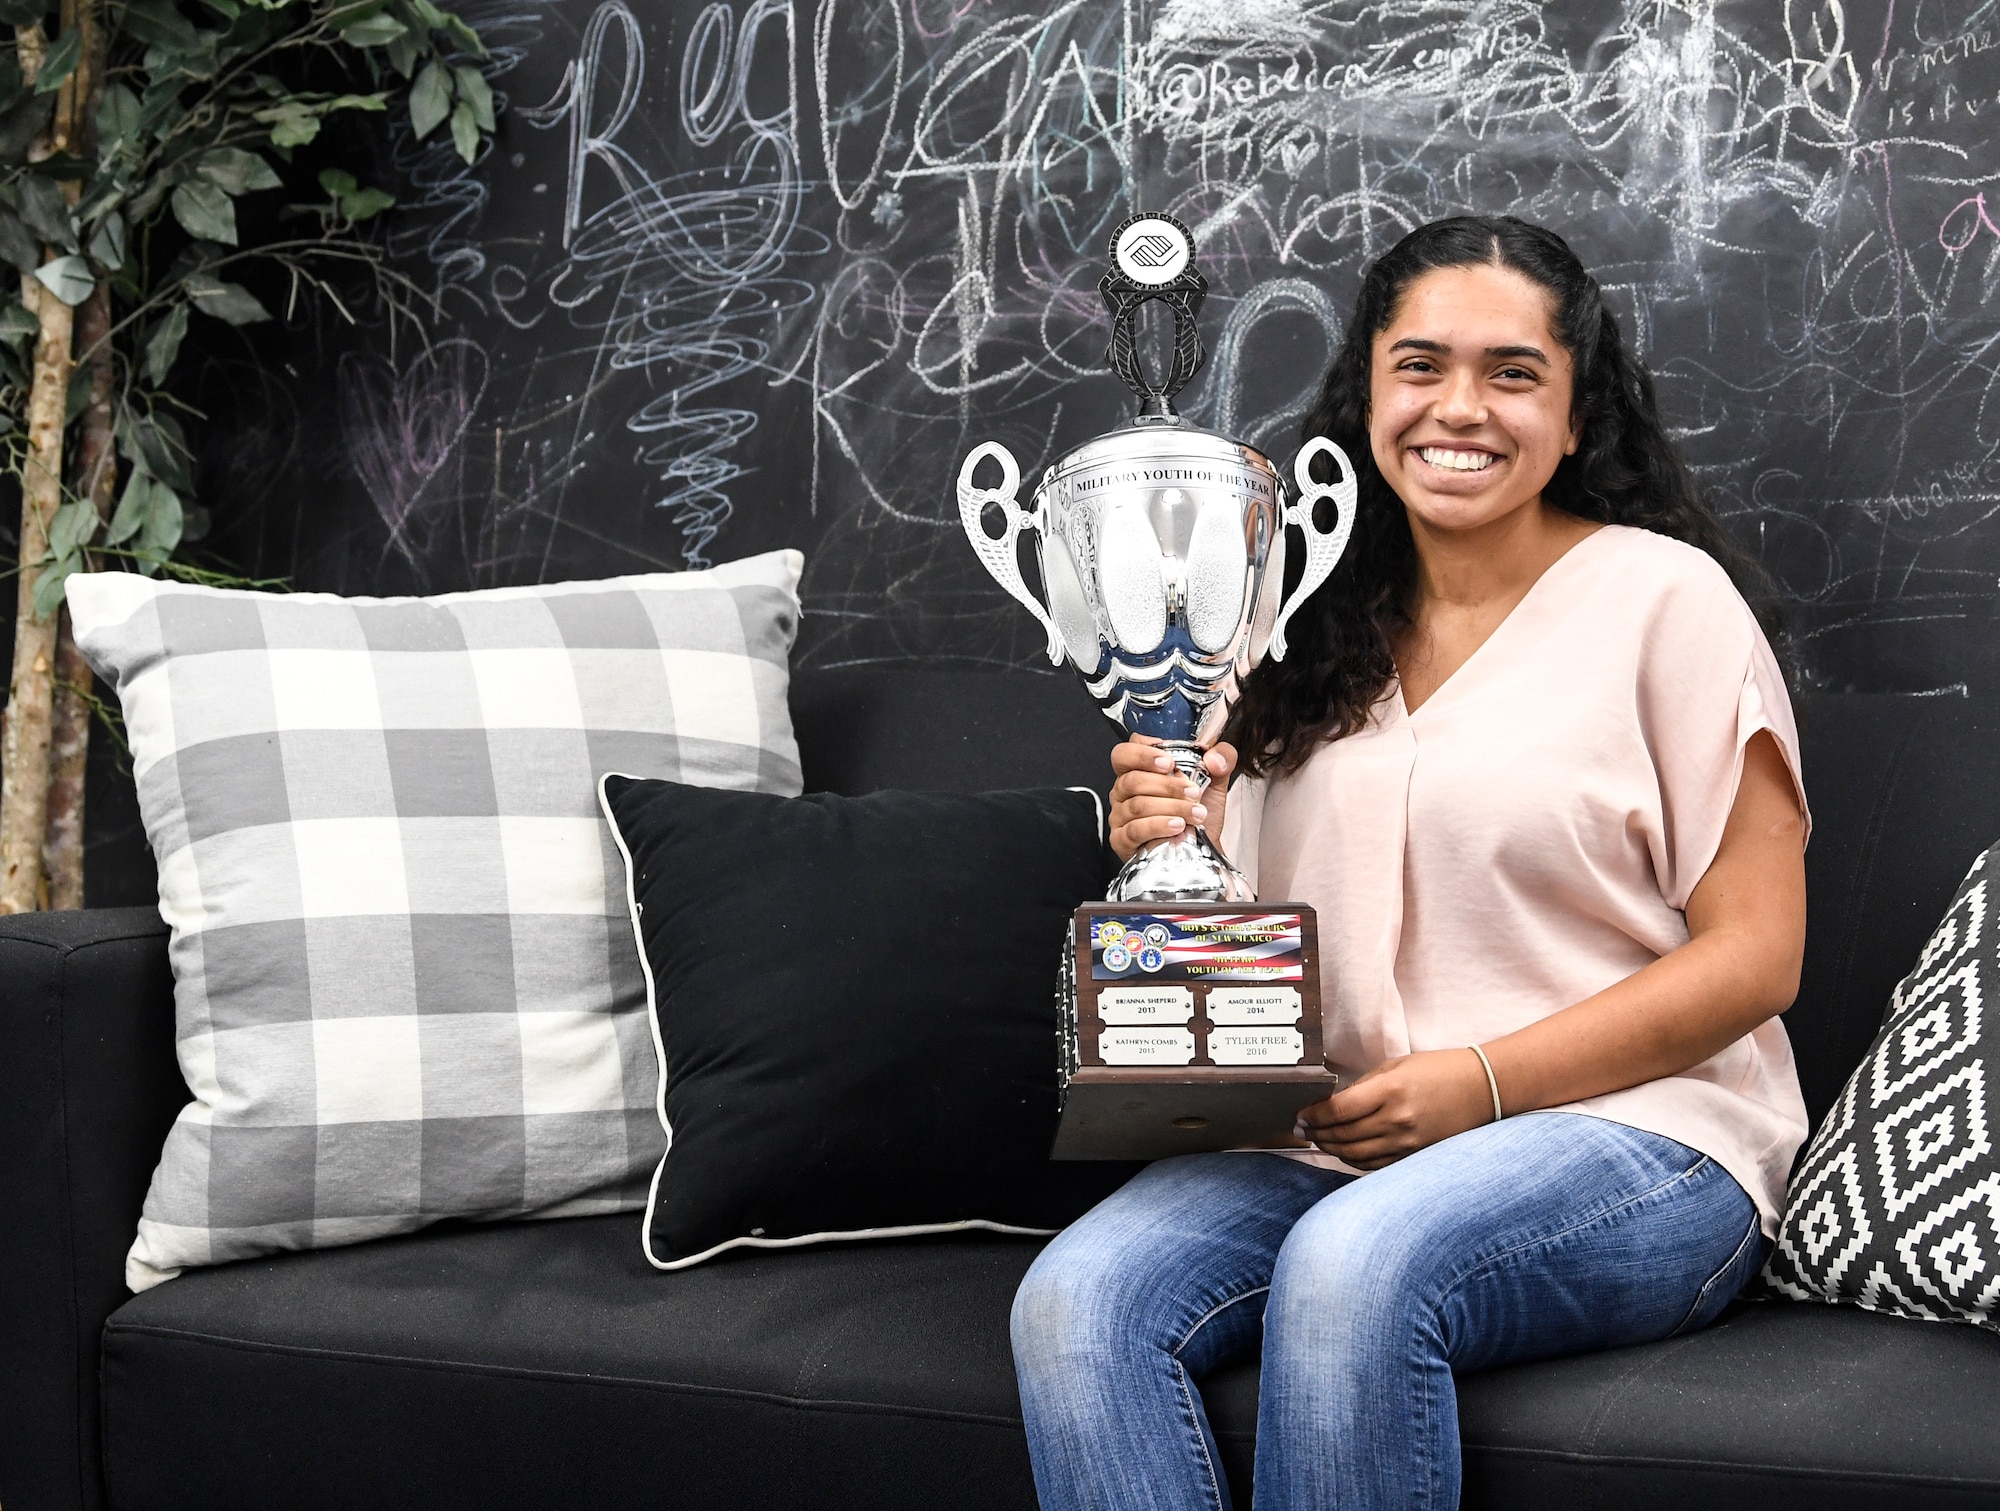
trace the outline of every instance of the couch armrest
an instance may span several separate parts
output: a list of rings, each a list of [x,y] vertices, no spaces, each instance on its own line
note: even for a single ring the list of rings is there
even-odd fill
[[[11,1511],[102,1507],[104,1502],[98,1434],[100,1340],[105,1319],[127,1299],[122,1266],[167,1129],[188,1097],[174,1054],[174,1013],[166,928],[154,910],[137,908],[0,917],[0,1424],[0,1505]]]

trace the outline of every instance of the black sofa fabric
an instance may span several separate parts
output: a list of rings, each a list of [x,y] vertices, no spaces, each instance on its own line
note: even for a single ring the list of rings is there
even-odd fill
[[[113,1317],[105,1343],[105,1442],[113,1504],[123,1511],[294,1506],[696,1508],[1033,1508],[1004,1324],[1011,1296],[1037,1245],[989,1238],[948,1238],[734,1255],[667,1277],[645,1264],[631,1219],[606,1218],[470,1229],[194,1272],[136,1299]],[[1469,1506],[1841,1507],[1991,1504],[1999,1478],[2000,1347],[1985,1333],[1791,1304],[1750,1305],[1705,1332],[1672,1343],[1467,1378],[1462,1389]],[[1247,1509],[1256,1371],[1245,1367],[1209,1382],[1206,1392],[1240,1506]]]
[[[131,1298],[123,1279],[123,1261],[165,1133],[188,1094],[175,1060],[172,980],[165,953],[166,931],[155,909],[24,915],[1,920],[0,935],[0,1505],[14,1511],[103,1505],[98,1437],[98,1357],[104,1318]]]
[[[99,1335],[102,1329],[104,1456],[113,1507],[478,1507],[1033,1506],[1005,1342],[1006,1305],[1035,1244],[980,1236],[734,1256],[680,1274],[655,1274],[639,1254],[637,1217],[467,1228],[197,1272],[133,1299],[116,1282],[161,1134],[184,1095],[172,1063],[163,930],[140,914],[0,920],[0,1134],[8,1150],[0,1191],[1,1504],[9,1511],[103,1505],[94,1476]],[[1872,1317],[1849,1309],[1747,1301],[1706,1332],[1661,1345],[1468,1377],[1462,1382],[1468,1507],[2000,1507],[2000,1336],[1977,1329]],[[1960,698],[1826,697],[1800,700],[1817,828],[1808,863],[1812,908],[1805,986],[1788,1022],[1815,1118],[1839,1088],[1971,858],[2000,834],[2000,720]],[[1103,781],[1110,730],[1069,678],[881,671],[800,677],[794,694],[809,783],[854,792],[887,785],[956,789]],[[1246,1366],[1205,1384],[1243,1507],[1256,1371]]]

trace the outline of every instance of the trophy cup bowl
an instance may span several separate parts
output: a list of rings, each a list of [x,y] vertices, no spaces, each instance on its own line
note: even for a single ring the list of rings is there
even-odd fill
[[[1187,230],[1169,216],[1134,216],[1113,235],[1114,272],[1100,286],[1113,315],[1112,365],[1143,401],[1132,423],[1084,443],[1047,468],[1026,511],[1019,504],[1020,466],[1003,445],[985,441],[964,458],[956,485],[961,522],[978,556],[996,580],[1044,626],[1051,663],[1069,660],[1104,713],[1129,733],[1158,738],[1179,772],[1198,790],[1210,781],[1202,759],[1221,733],[1242,679],[1268,654],[1282,660],[1287,622],[1338,563],[1352,526],[1357,483],[1344,452],[1323,436],[1307,442],[1293,463],[1298,496],[1289,500],[1284,477],[1263,452],[1180,419],[1170,401],[1203,361],[1194,316],[1205,290]],[[1123,867],[1110,892],[1111,901],[1250,901],[1255,893],[1198,825],[1143,848]],[[1161,383],[1149,379],[1138,356],[1135,323],[1139,306],[1155,299],[1168,305],[1177,321],[1174,366]],[[1281,607],[1287,525],[1301,528],[1307,553],[1303,577]],[[1021,573],[1017,542],[1024,529],[1033,530],[1047,606],[1031,593]],[[1310,471],[1322,455],[1334,462],[1334,480],[1317,482]],[[1321,500],[1331,500],[1335,518],[1322,530],[1315,516]],[[980,483],[978,473],[997,465],[998,483]],[[989,510],[998,512],[1001,533],[988,533]]]

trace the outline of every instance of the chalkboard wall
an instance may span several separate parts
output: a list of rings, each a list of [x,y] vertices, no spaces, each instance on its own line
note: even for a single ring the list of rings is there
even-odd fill
[[[428,345],[380,324],[265,335],[255,353],[214,355],[192,395],[210,416],[201,477],[221,548],[254,570],[344,592],[436,590],[702,565],[785,544],[808,553],[801,659],[816,666],[887,660],[1034,665],[1039,632],[978,570],[957,526],[950,483],[967,448],[997,437],[1033,468],[1120,418],[1125,393],[1102,367],[1106,333],[1095,291],[1109,228],[1137,207],[1171,211],[1195,229],[1212,291],[1203,322],[1213,356],[1184,408],[1289,457],[1299,414],[1348,313],[1360,267],[1413,224],[1461,209],[1514,212],[1560,229],[1596,271],[1659,380],[1670,421],[1714,499],[1782,584],[1803,680],[1818,687],[1953,692],[1995,679],[2000,483],[2000,6],[1990,0],[1383,1],[1085,0],[1043,7],[984,0],[576,0],[474,4],[504,108],[494,148],[469,170],[442,144],[393,139],[380,174],[402,198],[390,231],[397,266],[443,303]]]

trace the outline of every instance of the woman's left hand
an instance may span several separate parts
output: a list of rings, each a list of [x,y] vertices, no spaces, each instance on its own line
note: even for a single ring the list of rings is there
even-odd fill
[[[1357,1169],[1376,1170],[1436,1142],[1493,1120],[1492,1099],[1483,1065],[1470,1049],[1418,1052],[1384,1062],[1323,1102],[1307,1108],[1299,1115],[1298,1133],[1317,1147]]]

